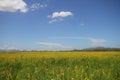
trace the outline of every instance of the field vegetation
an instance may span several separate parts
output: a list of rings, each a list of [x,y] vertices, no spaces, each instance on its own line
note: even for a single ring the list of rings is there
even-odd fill
[[[111,51],[103,52],[96,52],[93,51],[89,52],[0,52],[0,80],[120,80],[120,52]]]

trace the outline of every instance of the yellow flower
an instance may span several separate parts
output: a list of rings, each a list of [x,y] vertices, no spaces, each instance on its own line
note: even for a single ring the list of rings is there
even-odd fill
[[[50,72],[53,74],[55,73],[54,69]]]
[[[87,78],[83,79],[86,80],[90,80]]]
[[[30,74],[29,75],[28,73],[27,78],[30,79]]]
[[[74,78],[71,78],[71,80],[74,80]]]
[[[84,68],[82,68],[82,73],[84,73]]]
[[[90,74],[90,77],[93,77],[94,75],[95,74]]]

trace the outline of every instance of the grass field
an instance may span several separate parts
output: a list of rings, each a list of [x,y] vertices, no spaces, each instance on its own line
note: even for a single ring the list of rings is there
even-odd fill
[[[0,80],[120,80],[120,52],[0,52]]]

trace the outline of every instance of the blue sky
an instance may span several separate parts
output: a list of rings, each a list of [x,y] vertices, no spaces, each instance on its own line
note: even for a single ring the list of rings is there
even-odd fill
[[[69,0],[71,1],[65,0],[59,0],[61,1],[55,0],[1,0],[0,3],[0,49],[9,49],[40,50],[58,50],[79,49],[99,46],[110,47],[120,47],[120,0]]]

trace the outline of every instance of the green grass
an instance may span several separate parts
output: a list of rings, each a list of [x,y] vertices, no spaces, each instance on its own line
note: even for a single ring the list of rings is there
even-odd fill
[[[120,56],[112,56],[114,55],[107,57],[103,58],[99,57],[67,57],[53,58],[55,57],[49,58],[44,57],[36,58],[32,57],[28,58],[20,58],[12,60],[2,60],[4,59],[0,58],[0,80],[120,80]]]

